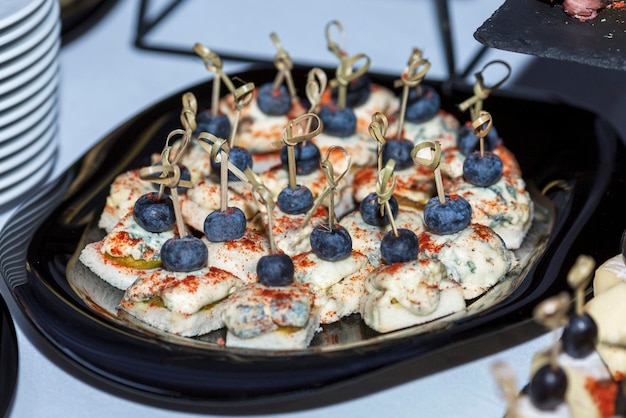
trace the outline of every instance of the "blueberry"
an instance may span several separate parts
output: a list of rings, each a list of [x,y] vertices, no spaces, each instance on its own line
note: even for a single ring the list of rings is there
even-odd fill
[[[465,158],[463,165],[463,173],[466,180],[472,184],[483,187],[489,186],[496,183],[501,178],[503,171],[503,165],[501,159],[496,155],[486,151],[482,157],[481,156],[479,151],[474,151]]]
[[[310,241],[312,250],[317,257],[323,260],[330,261],[338,261],[346,258],[352,253],[352,240],[348,231],[339,224],[335,224],[331,232],[327,223],[315,227],[310,236]]]
[[[188,168],[179,162],[177,165],[180,170],[180,180],[191,181],[191,174]],[[186,192],[187,188],[179,186],[176,193],[181,194]],[[153,187],[156,191],[160,188],[160,184],[153,183]],[[170,187],[165,187],[165,193],[170,194],[171,192]],[[163,164],[159,160],[155,165],[159,166]]]
[[[402,170],[410,167],[414,165],[414,162],[411,156],[411,152],[415,145],[411,141],[404,139],[388,139],[382,148],[382,153],[383,165],[387,163],[391,158],[396,162],[395,169],[398,170]]]
[[[575,358],[583,358],[592,352],[595,348],[598,337],[598,329],[596,323],[589,314],[586,313],[581,316],[576,315],[570,318],[569,322],[564,329],[562,336],[562,340],[563,348],[567,354]]]
[[[567,378],[563,369],[559,367],[553,368],[551,364],[546,364],[537,370],[530,382],[529,387],[529,395],[534,406],[539,409],[545,411],[552,410],[564,401],[567,385]]]
[[[181,272],[187,272],[197,270],[202,268],[206,265],[208,258],[208,250],[205,244],[198,238],[189,235],[182,238],[176,237],[168,239],[163,245],[161,249],[161,259],[165,270]]]
[[[205,110],[198,113],[196,119],[197,127],[194,133],[206,132],[210,133],[216,136],[216,137],[225,139],[229,138],[231,131],[231,125],[229,119],[225,114],[221,113],[215,116],[209,110]]]
[[[235,146],[230,149],[229,157],[229,161],[239,169],[242,171],[249,167],[252,168],[253,162],[251,155],[247,149]],[[221,163],[211,160],[211,166],[214,172],[220,173]],[[229,170],[228,177],[228,181],[240,181],[240,179]]]
[[[378,194],[374,192],[366,196],[361,202],[359,206],[359,210],[363,219],[367,224],[375,226],[385,226],[390,223],[388,215],[385,210],[384,216],[381,216],[380,211],[380,205],[378,202]],[[392,196],[389,201],[390,208],[394,219],[397,217],[398,211],[398,203],[396,198]]]
[[[296,175],[304,175],[312,173],[320,167],[321,154],[318,147],[310,141],[296,144],[293,148],[296,164]],[[282,147],[280,151],[280,157],[282,165],[285,169],[288,169],[288,158],[287,147]]]
[[[150,232],[162,232],[171,228],[175,222],[175,214],[172,199],[168,196],[162,195],[160,199],[158,193],[154,192],[150,192],[141,196],[135,203],[133,209],[133,216],[136,223],[144,229]]]
[[[277,89],[273,89],[273,83],[266,83],[260,87],[257,93],[257,102],[258,106],[264,114],[275,116],[286,115],[289,111],[292,104],[292,100],[286,87],[282,85]]]
[[[415,233],[408,229],[401,228],[397,230],[398,234],[397,238],[393,232],[394,231],[389,231],[383,238],[381,242],[381,254],[383,261],[387,264],[391,264],[411,261],[416,260],[419,249],[419,244],[418,239]]]
[[[370,77],[366,75],[361,75],[361,76],[353,80],[348,84],[346,98],[346,107],[356,107],[365,103],[369,97],[371,90],[372,82]],[[331,90],[333,99],[337,102],[338,91],[338,87],[336,87]]]
[[[425,206],[424,211],[424,222],[429,229],[434,232],[442,235],[456,233],[470,224],[472,211],[469,202],[462,197],[457,195],[445,195],[445,203],[441,204],[437,196],[430,199]]]
[[[288,186],[279,193],[277,200],[277,204],[281,211],[287,214],[302,214],[308,212],[308,210],[312,208],[314,204],[314,198],[312,193],[306,186],[298,185],[293,189]]]
[[[479,148],[479,139],[476,135],[470,123],[469,122],[460,128],[457,140],[457,146],[460,152],[464,155],[468,155]],[[499,137],[495,127],[492,127],[484,139],[484,151],[493,151],[498,143],[498,139]]]
[[[325,134],[338,137],[346,137],[355,133],[357,121],[354,111],[350,108],[341,108],[335,105],[324,105],[319,112],[319,117],[323,123],[323,129]]]
[[[226,211],[217,210],[210,213],[206,218],[204,222],[204,232],[208,240],[214,242],[232,241],[240,238],[245,234],[246,226],[246,219],[242,210],[236,207],[228,207]]]
[[[256,269],[258,279],[260,283],[268,287],[283,286],[287,286],[293,282],[294,272],[294,266],[291,258],[285,254],[274,254],[261,257],[258,261]]]
[[[415,123],[422,123],[428,121],[436,115],[440,107],[440,97],[433,87],[429,86],[423,85],[419,90],[415,88],[411,89],[409,93],[405,115],[406,120]]]

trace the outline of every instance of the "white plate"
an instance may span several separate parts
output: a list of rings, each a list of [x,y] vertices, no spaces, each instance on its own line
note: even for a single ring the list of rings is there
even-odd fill
[[[8,203],[30,190],[37,185],[43,182],[47,176],[51,173],[55,163],[55,158],[51,158],[37,170],[33,172],[22,182],[5,190],[0,190],[0,206]],[[54,152],[52,157],[56,156],[56,147]]]
[[[0,3],[0,30],[4,29],[25,18],[44,2],[44,0],[2,0]]]
[[[33,71],[29,66],[34,66],[41,67],[39,61],[47,59],[52,53],[57,54],[59,49],[60,41],[60,37],[50,36],[36,46],[28,53],[11,61],[7,66],[0,65],[0,86],[13,86],[17,83],[20,83],[28,77],[32,77]],[[6,91],[8,87],[1,87]]]
[[[37,92],[26,100],[11,108],[0,113],[0,129],[3,129],[31,114],[34,110],[51,97],[57,93],[57,83],[48,83],[44,88]],[[57,69],[58,65],[55,63],[52,68]]]
[[[45,4],[35,10],[35,12],[25,18],[20,22],[13,25],[7,29],[0,29],[0,47],[8,43],[13,41],[27,33],[42,22],[47,15],[51,12],[54,0],[45,0]]]
[[[20,183],[28,180],[30,176],[37,172],[54,157],[58,144],[56,132],[52,139],[40,151],[35,158],[15,169],[4,172],[0,172],[0,190],[4,191],[4,189],[11,188],[15,186],[19,186]]]
[[[59,33],[54,30],[58,22],[60,22],[58,10],[59,10],[59,6],[57,2],[55,2],[52,10],[41,24],[34,30],[2,48],[0,51],[0,64],[3,64],[23,54],[29,53],[36,45],[44,41],[49,36],[59,36]]]
[[[23,68],[12,77],[4,79],[0,81],[0,97],[10,93],[14,90],[30,82],[55,61],[59,59],[59,51],[61,47],[61,41],[59,38],[49,37],[45,42],[40,45],[45,52],[42,56],[37,55],[29,56],[19,63]]]
[[[14,137],[0,144],[0,155],[8,155],[17,152],[25,147],[30,143],[36,141],[39,136],[46,135],[46,132],[57,129],[57,123],[58,109],[54,108],[43,116],[42,119],[35,122],[23,132],[21,132]]]
[[[55,76],[58,72],[58,62],[53,62],[46,70],[30,82],[0,97],[0,116],[5,111],[28,100],[52,82],[57,85],[59,80]]]
[[[0,161],[0,174],[9,173],[20,165],[28,162],[49,145],[56,136],[57,127],[53,125],[53,129],[44,130],[43,134],[36,136],[34,141],[32,142],[25,143],[23,147],[11,153],[0,153],[3,158]]]
[[[26,132],[34,126],[38,122],[43,119],[48,112],[52,112],[56,113],[57,101],[56,95],[52,95],[51,97],[33,112],[9,127],[0,130],[0,145],[4,142],[13,139],[19,135]]]

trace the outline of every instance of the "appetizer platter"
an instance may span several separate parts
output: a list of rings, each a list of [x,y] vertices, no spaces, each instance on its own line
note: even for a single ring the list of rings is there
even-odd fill
[[[434,371],[426,364],[440,354],[466,351],[464,360],[472,360],[472,352],[484,350],[483,354],[506,347],[506,337],[515,335],[510,344],[541,332],[532,322],[532,308],[539,298],[549,296],[566,287],[561,272],[570,259],[569,253],[601,206],[613,171],[616,139],[612,129],[594,114],[561,104],[543,102],[519,96],[491,94],[488,99],[489,114],[473,107],[474,132],[482,145],[494,120],[500,137],[518,161],[534,211],[518,242],[499,239],[510,265],[488,285],[466,286],[456,291],[463,307],[433,320],[397,325],[368,318],[365,311],[350,310],[311,328],[298,346],[249,346],[247,334],[228,322],[194,336],[151,321],[145,312],[162,311],[165,294],[159,294],[159,299],[141,299],[135,296],[153,287],[150,276],[124,284],[112,283],[83,256],[85,250],[116,233],[142,193],[160,188],[142,189],[129,206],[112,204],[115,181],[126,173],[138,172],[146,182],[168,180],[160,175],[171,168],[169,139],[188,130],[201,118],[195,109],[216,109],[217,98],[228,104],[229,95],[219,91],[217,81],[241,80],[258,87],[277,80],[276,67],[261,67],[227,77],[217,71],[213,81],[188,88],[145,110],[101,140],[59,179],[45,185],[21,207],[0,236],[2,274],[29,321],[67,358],[106,383],[146,397],[173,402],[191,402],[218,405],[268,403],[318,392],[348,382],[361,380],[376,371],[408,362],[424,362],[425,373]],[[403,110],[390,122],[370,111],[370,146],[363,142],[347,152],[351,139],[325,139],[317,128],[318,145],[327,162],[338,148],[339,160],[349,154],[359,170],[344,170],[355,176],[378,161],[376,132],[384,133],[387,126],[403,133]],[[440,83],[425,82],[442,101],[435,113],[466,122],[470,117],[456,106],[474,96],[471,86],[448,86],[444,95]],[[212,232],[175,213],[178,239],[200,240]],[[263,151],[263,141],[249,140],[248,147],[259,147],[254,156],[258,177],[272,170],[276,153]],[[312,69],[293,66],[285,77],[290,91],[306,92]],[[435,248],[436,235],[455,233],[466,228],[484,233],[483,227],[469,221],[453,232],[432,229],[418,233],[421,249]],[[212,168],[220,200],[235,200],[236,193],[226,191],[227,168]],[[441,182],[437,163],[430,174],[429,198],[443,187],[456,187],[449,172]],[[185,181],[169,185],[172,200],[190,201],[189,192],[200,184],[191,168],[188,183],[198,182],[186,191],[178,191]],[[357,257],[393,266],[401,264],[380,247],[380,254],[370,249]],[[285,119],[281,129],[288,156],[295,137],[304,131]],[[347,205],[336,204],[341,216],[324,218],[341,224],[356,211],[351,188]],[[369,73],[372,85],[393,92],[397,77]],[[424,146],[411,152],[415,162],[437,155],[438,147],[426,140]],[[256,277],[245,285],[228,284],[229,299],[244,295],[242,288],[255,293]],[[331,186],[317,188],[316,197],[333,195],[342,175],[334,176],[324,173]],[[402,196],[399,205],[425,211],[428,199]],[[273,213],[268,196],[251,193],[244,203],[265,203],[265,215]],[[219,137],[196,132],[182,137],[208,140],[214,158]],[[265,242],[261,231],[274,231],[271,225],[251,232],[250,241]],[[168,269],[143,264],[132,268],[160,274]],[[235,128],[244,111],[233,99]],[[284,254],[295,247],[291,244],[277,251],[262,250],[264,255]],[[291,256],[297,272],[303,262],[297,252]],[[263,183],[247,173],[257,194]],[[210,254],[220,251],[224,244],[207,244]],[[383,195],[392,177],[385,177],[378,194]],[[387,164],[378,163],[379,172],[395,172]],[[287,284],[262,284],[274,292]],[[189,270],[184,266],[181,271],[201,271],[207,265],[202,263]],[[205,301],[204,313],[218,304],[214,301]],[[261,224],[271,223],[273,216],[261,216]],[[268,247],[281,246],[270,235]],[[409,267],[402,275],[422,274]],[[327,210],[321,203],[308,213]],[[333,74],[336,69],[318,69],[323,74]],[[559,118],[568,118],[569,124],[555,124]],[[327,212],[335,213],[333,197]],[[449,170],[454,166],[440,153]],[[313,288],[300,283],[303,293]],[[504,171],[511,169],[503,156]],[[364,148],[370,149],[360,157],[356,155]],[[519,115],[519,108],[525,108],[523,120]],[[317,257],[333,257],[320,251]],[[236,175],[238,167],[227,166]],[[456,185],[459,195],[466,189]],[[248,113],[241,121],[253,119]]]

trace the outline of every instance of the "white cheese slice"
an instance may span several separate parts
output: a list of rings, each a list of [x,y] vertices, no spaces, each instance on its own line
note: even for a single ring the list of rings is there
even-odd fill
[[[626,266],[622,254],[619,254],[606,261],[596,269],[593,284],[594,295],[598,295],[605,292],[616,284],[621,283],[626,281]]]

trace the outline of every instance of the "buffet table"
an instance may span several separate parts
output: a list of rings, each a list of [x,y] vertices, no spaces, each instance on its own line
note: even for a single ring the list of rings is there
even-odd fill
[[[206,80],[208,75],[199,60],[137,50],[132,44],[138,2],[123,1],[119,3],[98,25],[63,48],[61,54],[60,129],[58,158],[53,177],[61,173],[103,136],[146,107],[183,88]],[[551,343],[551,335],[544,335],[513,348],[466,363],[450,360],[454,366],[441,372],[416,379],[421,373],[409,364],[383,371],[363,381],[337,388],[323,396],[305,397],[268,406],[235,411],[239,415],[254,415],[316,417],[321,415],[350,417],[379,416],[409,417],[424,416],[451,417],[462,416],[501,417],[506,406],[489,368],[496,360],[505,359],[515,368],[520,389],[526,383],[532,354]],[[43,417],[180,417],[233,415],[233,409],[181,404],[174,406],[144,399],[107,385],[77,367],[49,345],[29,324],[2,282],[0,286],[16,324],[19,358],[18,378],[15,395],[9,413],[10,418]],[[471,36],[472,32],[498,6],[499,1],[461,2],[471,4],[471,14],[465,11],[452,14],[459,29],[456,35],[470,45],[461,44],[460,62],[469,58],[467,51],[478,46]],[[339,9],[320,17],[320,22],[336,18],[344,23],[351,51],[366,50],[356,41],[357,22],[346,10]],[[395,61],[373,66],[378,71],[391,73],[402,68],[409,48],[415,46],[411,37],[401,49]],[[515,68],[523,68],[531,58],[494,50],[483,59],[506,59]],[[442,79],[446,77],[443,55],[437,56],[436,48],[426,49],[433,64],[432,77]],[[312,61],[327,59],[327,64],[333,60],[323,48],[322,27],[319,23],[316,34],[322,47],[312,53]],[[244,70],[248,64],[227,61],[224,70],[228,73]],[[163,30],[183,37],[190,29],[178,26]],[[290,34],[280,32],[281,38],[287,50],[291,45]],[[14,209],[8,209],[0,217],[3,226]],[[267,55],[272,56],[272,45],[267,38]],[[199,40],[211,47],[211,36]],[[364,8],[374,6],[374,2],[362,2]],[[426,12],[433,13],[430,7],[422,5]],[[387,380],[393,384],[380,384],[376,384]],[[374,50],[373,61],[378,57]]]

